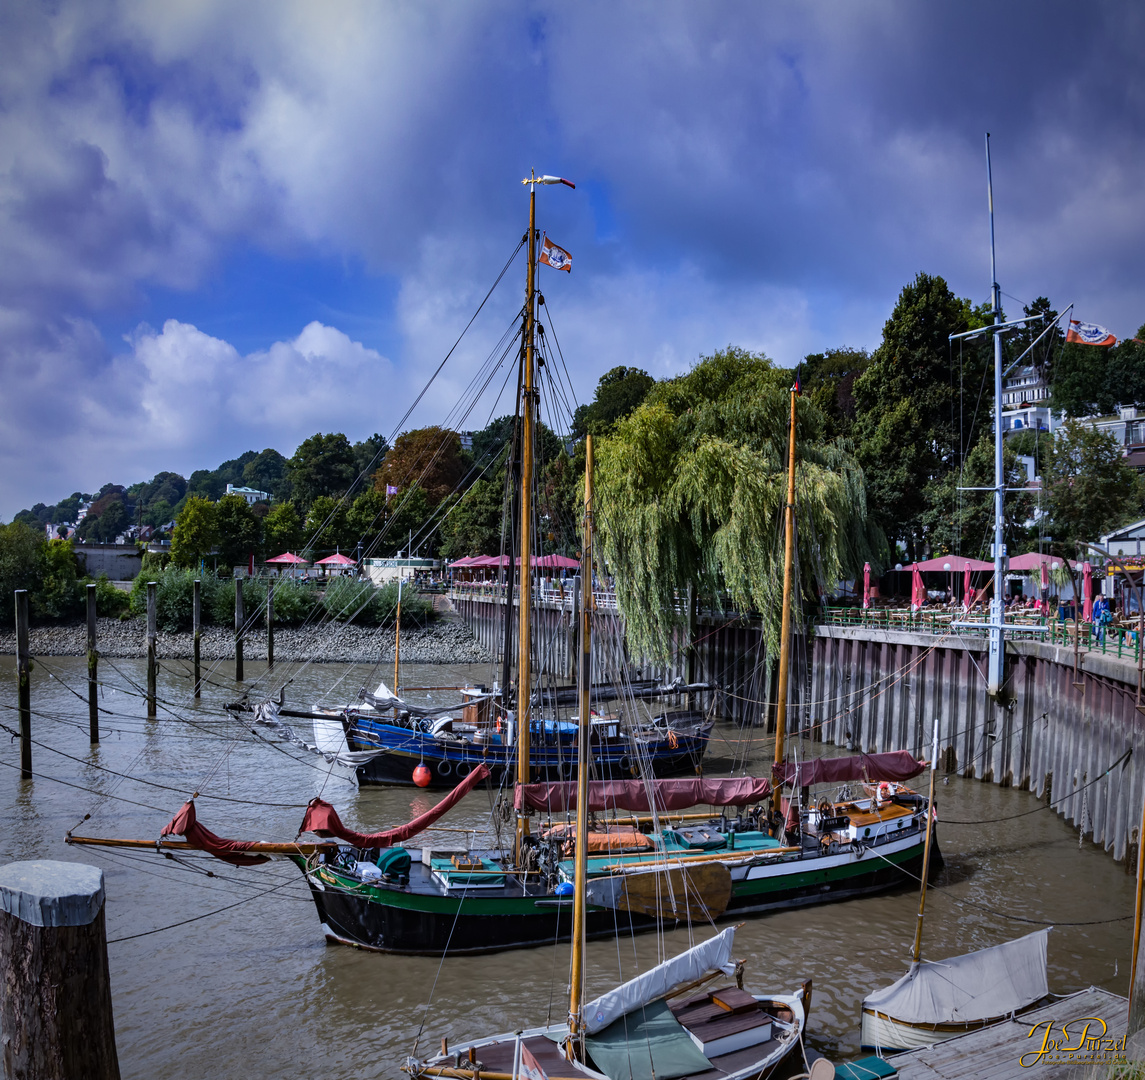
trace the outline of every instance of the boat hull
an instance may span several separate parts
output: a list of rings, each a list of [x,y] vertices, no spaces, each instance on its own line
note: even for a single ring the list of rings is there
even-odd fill
[[[327,941],[386,952],[429,955],[490,952],[552,944],[570,940],[572,901],[545,893],[527,894],[525,888],[442,892],[429,889],[427,876],[414,888],[391,886],[343,888],[334,874],[321,867],[306,869],[303,860],[297,860],[305,872]],[[722,919],[853,898],[916,883],[922,867],[922,840],[917,836],[853,853],[849,852],[783,860],[762,860],[732,867],[732,896]],[[604,938],[642,932],[663,924],[662,920],[632,912],[590,906],[587,913],[587,937]]]
[[[1009,1019],[1009,1015],[988,1019],[962,1023],[916,1024],[896,1019],[885,1014],[864,1008],[862,1012],[861,1029],[861,1049],[877,1051],[881,1054],[902,1052],[921,1048]]]
[[[379,749],[384,751],[355,769],[359,784],[414,785],[413,772],[421,764],[429,770],[429,789],[451,789],[479,764],[486,764],[491,771],[490,784],[497,785],[507,770],[516,771],[515,748],[497,743],[481,746],[461,741],[444,742],[432,735],[397,725],[378,724],[354,730],[351,746],[354,750]],[[600,779],[626,779],[638,774],[639,758],[646,758],[656,778],[696,774],[701,766],[712,725],[709,721],[690,733],[643,741],[639,749],[623,736],[593,743],[594,772]],[[575,752],[566,744],[540,745],[531,747],[530,762],[532,776],[535,781],[556,781],[573,779]]]

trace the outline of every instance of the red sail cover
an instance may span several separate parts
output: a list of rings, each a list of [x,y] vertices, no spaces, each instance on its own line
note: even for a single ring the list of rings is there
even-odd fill
[[[161,836],[181,835],[191,847],[206,851],[220,859],[237,866],[250,866],[268,862],[269,856],[240,854],[251,849],[253,843],[221,838],[197,823],[194,801],[188,800],[162,831]]]
[[[773,765],[773,779],[778,783],[802,788],[818,783],[839,783],[853,781],[905,781],[918,775],[928,767],[927,763],[918,761],[907,750],[836,758],[822,758],[798,764],[790,763]]]
[[[349,829],[342,824],[334,808],[323,800],[316,798],[309,803],[299,833],[312,832],[322,837],[337,837],[356,847],[365,848],[388,847],[403,841],[432,825],[477,785],[489,775],[488,766],[481,765],[476,768],[442,800],[428,811],[405,824],[389,830],[375,833],[362,833]]]
[[[727,806],[744,806],[765,799],[771,791],[771,785],[766,778],[740,777],[725,779],[689,778],[655,780],[650,783],[656,810],[677,810],[698,805]],[[589,811],[616,809],[650,813],[652,807],[648,795],[648,786],[641,780],[591,781],[589,787]],[[515,797],[516,810],[531,809],[557,812],[576,809],[577,785],[574,781],[518,785]]]

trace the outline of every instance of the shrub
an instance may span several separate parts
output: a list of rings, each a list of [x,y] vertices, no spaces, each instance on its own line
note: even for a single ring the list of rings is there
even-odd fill
[[[391,583],[376,589],[370,582],[341,577],[331,581],[327,587],[323,603],[327,614],[336,621],[353,622],[365,625],[383,625],[395,621],[398,593],[397,583]],[[432,603],[424,599],[415,589],[402,588],[402,624],[426,623],[432,615]]]
[[[111,583],[106,573],[102,573],[97,580],[86,576],[79,584],[79,591],[86,609],[86,586],[94,583],[96,587],[96,605],[97,615],[101,617],[121,617],[131,610],[131,597],[129,593],[118,588]]]

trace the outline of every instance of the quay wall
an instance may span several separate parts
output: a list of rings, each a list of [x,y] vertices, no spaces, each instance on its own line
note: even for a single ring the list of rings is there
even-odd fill
[[[1136,849],[1145,791],[1145,706],[1141,707],[1139,662],[1081,649],[1076,660],[1073,648],[1031,640],[1007,641],[1005,692],[997,702],[985,693],[987,646],[985,638],[858,626],[818,625],[810,639],[796,638],[788,711],[789,731],[855,751],[908,750],[920,758],[929,758],[936,723],[941,767],[968,777],[1029,790],[1054,805],[1060,815],[1120,860]],[[668,666],[637,665],[643,675],[713,682],[721,686],[703,702],[737,724],[772,726],[774,715],[769,668],[757,622],[716,612],[695,615],[690,636],[695,649],[677,647]],[[571,681],[574,674],[578,598],[568,595],[541,608],[534,619],[534,641],[546,675]],[[455,593],[452,604],[489,654],[499,658],[504,634],[503,601]],[[602,679],[615,670],[623,649],[622,623],[615,611],[598,607],[594,669]]]

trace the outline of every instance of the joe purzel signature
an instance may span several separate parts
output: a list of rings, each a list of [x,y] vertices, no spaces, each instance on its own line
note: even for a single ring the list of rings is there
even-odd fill
[[[1125,1056],[1127,1035],[1118,1039],[1110,1035],[1105,1021],[1098,1016],[1075,1018],[1060,1025],[1060,1034],[1055,1036],[1055,1021],[1049,1019],[1038,1022],[1030,1030],[1026,1038],[1042,1040],[1038,1049],[1028,1051],[1019,1057],[1020,1067],[1030,1067],[1044,1061],[1062,1062],[1067,1060],[1075,1063],[1110,1060],[1117,1056]]]

